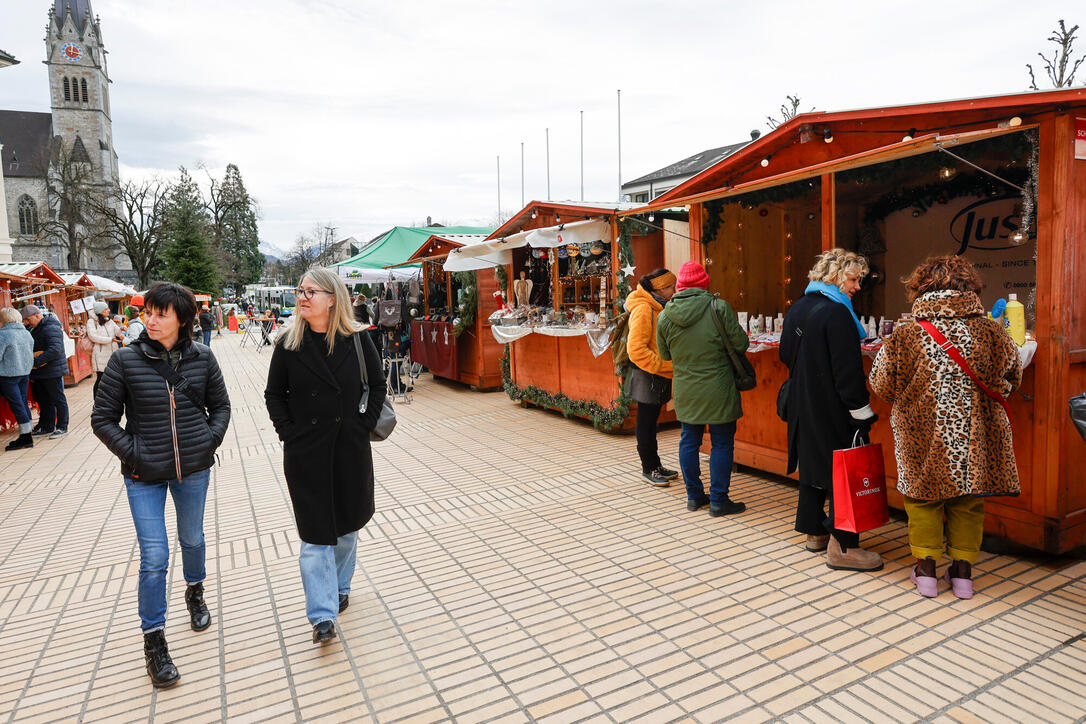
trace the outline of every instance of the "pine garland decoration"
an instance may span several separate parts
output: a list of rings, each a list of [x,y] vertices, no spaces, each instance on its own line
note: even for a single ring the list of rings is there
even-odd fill
[[[474,324],[478,302],[478,285],[475,271],[454,272],[453,277],[459,284],[462,292],[457,307],[456,321],[454,325],[454,336],[458,336],[464,331],[471,328]]]
[[[517,401],[525,401],[538,406],[557,410],[567,418],[576,416],[590,420],[596,430],[607,432],[622,425],[628,416],[632,400],[621,390],[618,398],[611,407],[607,408],[594,401],[572,399],[561,393],[552,394],[536,386],[519,387],[511,379],[510,344],[505,344],[505,353],[501,360],[504,390],[511,399]]]
[[[509,282],[508,273],[504,264],[500,264],[495,267],[495,277],[499,285],[500,290],[502,294],[502,298],[508,303],[509,299],[508,291],[509,287]]]

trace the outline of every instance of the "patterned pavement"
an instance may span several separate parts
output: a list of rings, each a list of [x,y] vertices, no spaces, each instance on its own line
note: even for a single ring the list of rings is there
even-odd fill
[[[207,505],[209,631],[194,633],[187,627],[179,565],[171,567],[167,639],[183,679],[175,688],[154,692],[145,674],[135,598],[139,556],[117,463],[89,432],[91,381],[68,390],[73,419],[68,437],[0,457],[0,715],[3,721],[458,721],[628,722],[719,721],[1085,721],[1086,715],[1086,561],[984,554],[975,568],[977,595],[972,601],[920,598],[911,590],[905,527],[895,521],[864,538],[888,560],[876,574],[831,572],[791,529],[795,487],[744,472],[733,479],[733,497],[749,504],[745,515],[718,519],[685,510],[683,488],[655,489],[640,482],[633,438],[600,434],[585,424],[425,376],[411,405],[398,405],[400,424],[391,440],[375,445],[378,514],[362,533],[350,607],[340,619],[340,639],[324,648],[312,644],[296,562],[297,542],[280,464],[280,448],[264,410],[262,393],[268,357],[231,336],[214,339],[235,409]],[[661,432],[665,463],[676,468],[677,429]]]

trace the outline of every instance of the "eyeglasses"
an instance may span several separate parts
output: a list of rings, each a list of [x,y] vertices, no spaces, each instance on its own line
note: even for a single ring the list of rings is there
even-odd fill
[[[307,299],[311,299],[319,293],[324,294],[334,294],[333,292],[329,292],[325,290],[317,288],[302,288],[300,287],[294,290],[296,294]]]

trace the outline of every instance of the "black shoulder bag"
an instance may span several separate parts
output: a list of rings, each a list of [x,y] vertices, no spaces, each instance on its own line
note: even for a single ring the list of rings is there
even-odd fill
[[[374,428],[370,433],[370,441],[382,441],[388,438],[396,426],[397,421],[394,407],[391,399],[387,395]],[[362,333],[351,334],[357,356],[361,375],[362,390],[358,405],[359,414],[365,413],[368,405],[369,386],[367,369],[362,346],[358,335]]]
[[[796,354],[792,364],[793,368],[798,362],[804,334],[803,328],[814,311],[822,306],[825,300],[819,299],[812,306],[797,325],[793,331],[799,339],[796,349]],[[783,421],[787,421],[788,417],[787,402],[789,394],[791,378],[791,373],[789,376],[782,384],[778,392],[776,407],[778,416]]]
[[[715,306],[716,297],[710,300],[709,304],[713,312],[714,319],[721,337],[724,349],[730,360],[734,373],[736,388],[740,391],[747,391],[755,388],[757,384],[755,371],[752,364],[744,353],[738,353],[733,347],[725,331],[719,309]]]

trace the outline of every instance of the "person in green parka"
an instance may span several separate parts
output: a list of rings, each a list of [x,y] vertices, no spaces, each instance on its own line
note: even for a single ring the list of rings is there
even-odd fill
[[[730,478],[733,461],[736,423],[743,413],[731,363],[724,346],[721,330],[737,352],[745,351],[750,341],[740,326],[736,314],[727,302],[708,292],[709,277],[702,265],[692,261],[683,265],[678,276],[676,287],[678,291],[657,318],[657,345],[661,359],[673,361],[673,397],[677,418],[682,424],[679,452],[680,466],[687,490],[687,509],[694,512],[708,503],[710,515],[714,517],[744,512],[746,505],[729,499]],[[705,495],[698,452],[707,426],[711,439],[709,496]]]

